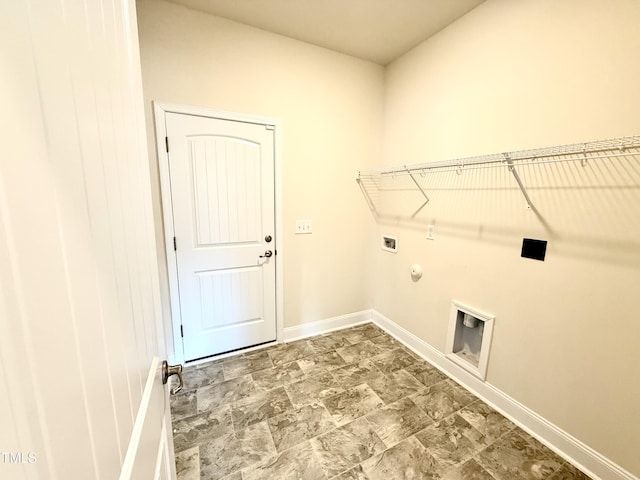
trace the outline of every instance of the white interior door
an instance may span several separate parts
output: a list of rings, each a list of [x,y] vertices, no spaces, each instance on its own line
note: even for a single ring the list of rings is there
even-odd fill
[[[178,284],[179,305],[185,361],[192,360],[276,340],[276,283],[274,200],[274,128],[267,125],[176,113],[165,113],[165,122],[167,135],[175,250]]]
[[[167,397],[166,385],[162,382],[162,363],[158,357],[154,357],[147,376],[137,416],[120,476],[120,480],[134,480],[141,479],[160,480],[171,479],[175,469],[171,436],[172,432]]]

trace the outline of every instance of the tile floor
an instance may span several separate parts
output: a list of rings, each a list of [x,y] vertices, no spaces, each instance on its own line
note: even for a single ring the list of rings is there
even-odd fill
[[[184,369],[185,389],[173,398],[171,404],[178,475],[179,480],[335,479],[382,480],[409,479],[480,480],[583,480],[587,477],[429,364],[419,358],[373,324],[369,323],[319,336],[238,355]]]

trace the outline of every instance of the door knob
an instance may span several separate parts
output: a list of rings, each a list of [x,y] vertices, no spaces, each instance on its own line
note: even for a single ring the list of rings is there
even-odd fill
[[[182,365],[168,365],[168,363],[165,359],[162,363],[162,383],[165,384],[167,383],[169,377],[173,375],[177,375],[179,380],[179,385],[176,387],[171,389],[170,393],[174,395],[180,391],[184,386],[182,374]]]
[[[268,258],[272,256],[273,254],[274,253],[270,250],[266,250],[268,251],[265,251],[264,255],[259,256],[259,258]]]

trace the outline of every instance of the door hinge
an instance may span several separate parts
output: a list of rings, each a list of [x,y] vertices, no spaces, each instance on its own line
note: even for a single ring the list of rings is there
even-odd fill
[[[177,251],[177,243],[176,238],[174,235],[173,240],[174,251]]]
[[[183,325],[181,325],[180,328],[181,337],[184,337],[183,329]]]
[[[166,152],[169,153],[169,143],[167,135],[165,138],[165,142]]]

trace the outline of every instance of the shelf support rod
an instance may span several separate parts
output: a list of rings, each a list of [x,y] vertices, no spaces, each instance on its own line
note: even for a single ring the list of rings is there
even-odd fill
[[[413,218],[428,204],[430,200],[425,192],[406,165],[404,167],[406,171],[410,177],[424,197],[425,198],[425,202],[412,214],[411,218]]]
[[[515,168],[513,161],[507,152],[504,155],[506,163],[509,169],[517,183],[525,199],[527,204],[527,208],[533,211],[542,224],[551,236],[554,237],[555,233],[554,231],[532,202],[523,183],[522,182]]]
[[[430,202],[428,201],[430,201],[427,195],[415,178],[412,173],[406,165],[404,167],[406,171],[409,175],[412,180],[425,198],[426,201],[425,204]]]
[[[506,162],[509,170],[513,176],[519,187],[525,199],[528,209],[532,209],[536,211],[535,207],[532,203],[527,191],[518,174],[515,168],[513,161],[508,154],[504,154],[505,158],[505,162]]]

